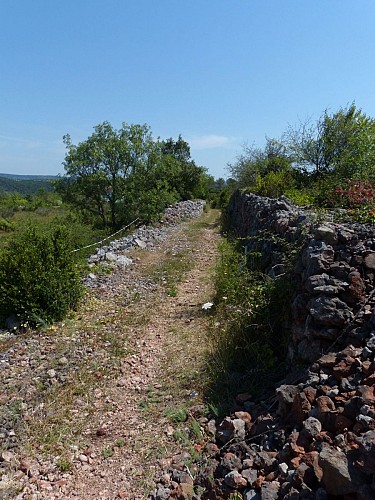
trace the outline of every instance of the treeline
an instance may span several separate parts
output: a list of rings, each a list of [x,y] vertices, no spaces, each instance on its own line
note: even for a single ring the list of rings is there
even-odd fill
[[[42,189],[46,191],[52,191],[53,187],[51,179],[36,179],[14,178],[0,174],[0,194],[5,193],[12,193],[16,192],[23,195],[31,195],[35,194],[38,190]]]
[[[271,197],[278,197],[284,194],[297,203],[331,208],[340,207],[355,209],[359,218],[368,215],[373,222],[375,170],[375,120],[356,108],[354,103],[333,113],[325,110],[316,122],[308,120],[295,126],[289,126],[280,139],[266,138],[266,147],[246,146],[235,162],[229,164],[228,168],[238,187],[248,189],[258,194]]]

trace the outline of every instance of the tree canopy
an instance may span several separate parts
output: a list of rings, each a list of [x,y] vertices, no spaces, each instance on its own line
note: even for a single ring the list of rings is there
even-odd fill
[[[310,120],[300,123],[296,126],[289,126],[279,140],[267,138],[264,149],[254,146],[245,146],[243,150],[234,163],[228,165],[229,172],[237,182],[238,187],[247,188],[266,196],[277,196],[295,189],[308,188],[316,192],[317,198],[323,199],[327,192],[348,179],[375,181],[375,120],[364,113],[353,104],[332,113],[326,109],[315,123]]]
[[[88,217],[101,226],[116,228],[137,217],[147,220],[152,219],[169,204],[180,200],[204,195],[204,185],[207,175],[205,169],[196,165],[190,156],[190,146],[180,135],[176,141],[171,138],[167,140],[153,139],[149,125],[123,124],[117,131],[108,121],[94,127],[94,132],[84,141],[75,145],[68,134],[63,137],[67,149],[64,164],[66,175],[58,180],[56,186],[63,197]]]

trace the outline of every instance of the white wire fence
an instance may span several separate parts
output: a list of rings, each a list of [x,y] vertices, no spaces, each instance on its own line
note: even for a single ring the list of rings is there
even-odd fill
[[[114,233],[106,237],[99,241],[85,246],[77,249],[72,250],[72,254],[73,253],[86,249],[96,246],[101,248],[104,242],[111,239],[118,234],[127,229],[141,219],[137,218],[134,220],[126,226],[122,228]]]

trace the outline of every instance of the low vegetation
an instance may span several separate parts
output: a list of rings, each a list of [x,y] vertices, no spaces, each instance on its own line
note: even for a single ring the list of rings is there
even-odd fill
[[[82,295],[82,288],[80,282],[80,278],[73,255],[68,233],[64,227],[55,227],[48,233],[39,233],[35,227],[30,226],[27,230],[16,236],[0,254],[0,322],[4,323],[6,319],[13,316],[18,320],[32,324],[43,324],[61,320],[69,311],[77,306]]]
[[[291,289],[288,277],[284,276],[276,280],[263,273],[264,263],[261,252],[254,251],[245,256],[241,244],[226,241],[221,244],[219,261],[216,269],[215,286],[216,293],[211,332],[213,349],[209,362],[211,385],[209,397],[212,405],[219,413],[224,412],[233,404],[233,398],[240,392],[250,392],[255,396],[264,395],[283,374],[288,334],[288,305]]]

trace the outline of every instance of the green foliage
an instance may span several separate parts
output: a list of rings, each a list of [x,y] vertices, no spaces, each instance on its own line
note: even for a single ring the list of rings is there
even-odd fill
[[[290,125],[279,141],[267,138],[264,149],[253,146],[246,146],[243,152],[234,163],[227,166],[240,188],[247,188],[258,194],[271,197],[278,197],[283,194],[298,204],[314,204],[322,207],[331,205],[330,195],[335,186],[339,185],[346,179],[375,182],[375,120],[356,108],[355,103],[345,108],[340,108],[337,112],[331,113],[326,110],[315,123],[308,120],[294,127]]]
[[[311,189],[305,189],[289,188],[289,187],[284,191],[285,196],[291,200],[293,204],[297,205],[302,206],[312,205],[315,201],[315,199]]]
[[[236,162],[232,164],[228,164],[228,168],[231,174],[238,184],[238,188],[245,188],[256,185],[257,178],[262,178],[271,173],[288,171],[292,161],[287,152],[286,146],[279,140],[266,138],[266,145],[263,149],[253,146],[245,146],[242,154],[237,157]]]
[[[7,232],[14,231],[15,227],[14,223],[11,222],[3,217],[0,216],[0,230],[3,231]]]
[[[31,195],[35,194],[38,190],[43,189],[48,191],[52,191],[52,186],[51,179],[47,178],[29,178],[29,176],[13,176],[5,174],[0,174],[0,193],[12,193],[16,192],[22,195]]]
[[[14,315],[23,321],[32,324],[42,324],[60,320],[72,309],[76,307],[82,295],[82,288],[69,242],[69,235],[66,229],[62,227],[55,227],[48,233],[39,232],[31,225],[27,230],[17,235],[0,254],[0,322],[4,322],[8,316]]]
[[[221,259],[217,267],[215,284],[216,290],[215,303],[216,307],[215,322],[212,329],[214,345],[214,352],[210,364],[215,382],[212,392],[213,404],[219,404],[234,391],[249,390],[260,393],[280,374],[285,353],[282,341],[284,316],[281,311],[288,311],[287,302],[289,298],[287,281],[281,279],[275,280],[264,274],[259,269],[263,266],[261,253],[255,251],[247,256],[241,253],[235,243],[224,243],[221,248]]]
[[[286,191],[294,186],[295,182],[292,170],[289,167],[288,169],[270,172],[263,177],[261,175],[257,175],[255,181],[255,185],[250,187],[251,191],[259,195],[273,198],[277,198],[284,194]]]
[[[181,200],[205,195],[206,185],[206,176],[205,169],[196,165],[191,159],[189,146],[180,136],[177,141],[170,139],[166,141],[154,140],[148,125],[128,125],[124,123],[119,130],[114,129],[107,121],[94,128],[94,132],[87,140],[76,145],[72,144],[69,134],[63,138],[67,148],[64,165],[67,175],[56,182],[56,188],[63,198],[84,214],[87,220],[102,227],[119,228],[137,217],[147,222],[156,218],[168,204]]]

